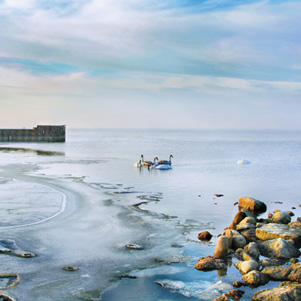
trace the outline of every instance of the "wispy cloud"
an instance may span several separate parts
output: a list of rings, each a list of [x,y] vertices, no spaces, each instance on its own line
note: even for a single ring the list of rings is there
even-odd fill
[[[175,99],[177,107],[185,111],[185,95],[193,100],[197,107],[210,102],[210,110],[218,110],[223,98],[231,108],[245,105],[249,112],[256,109],[259,100],[268,106],[274,101],[274,110],[281,112],[286,99],[290,99],[299,108],[297,99],[300,94],[301,63],[300,48],[300,34],[301,20],[299,16],[301,5],[300,1],[227,1],[223,0],[207,1],[169,1],[108,0],[46,1],[26,0],[22,1],[6,0],[0,2],[0,65],[1,69],[0,82],[1,88],[0,101],[22,97],[28,102],[41,96],[54,101],[73,98],[79,111],[82,109],[80,101],[84,98],[91,99],[96,107],[106,106],[111,101],[136,105],[141,98],[140,104],[149,107],[146,101],[154,102]],[[196,120],[194,126],[201,126]],[[185,120],[195,120],[188,116]]]

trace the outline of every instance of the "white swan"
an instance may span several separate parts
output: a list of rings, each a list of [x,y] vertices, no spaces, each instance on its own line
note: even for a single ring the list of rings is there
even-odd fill
[[[157,164],[156,161],[157,160],[159,159],[156,157],[154,159],[154,165],[151,166],[152,169],[163,170],[167,170],[172,169],[171,165],[167,164]]]
[[[134,163],[134,167],[137,167],[138,168],[142,166],[141,164],[141,160],[138,160],[138,161]]]
[[[172,164],[171,159],[172,157],[173,159],[173,155],[170,155],[169,158],[169,160],[161,160],[157,163],[160,165],[171,165]]]

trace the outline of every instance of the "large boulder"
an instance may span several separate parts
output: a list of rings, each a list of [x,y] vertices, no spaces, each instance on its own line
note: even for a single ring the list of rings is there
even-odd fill
[[[218,238],[214,254],[215,259],[216,258],[223,258],[227,256],[228,252],[228,237],[223,235]]]
[[[284,282],[279,285],[279,287],[272,289],[266,289],[255,293],[252,298],[251,300],[254,301],[280,301],[297,300],[301,300],[301,284],[293,282],[294,283],[288,282]]]
[[[272,217],[272,222],[275,223],[287,224],[291,222],[291,217],[289,213],[285,211],[277,211],[279,212],[275,212]]]
[[[240,209],[244,209],[249,210],[253,212],[265,212],[267,209],[266,204],[262,202],[249,197],[240,197],[239,199],[239,203],[238,205]]]
[[[285,240],[281,238],[277,238],[277,239],[265,241],[259,244],[259,248],[262,255],[267,257],[274,258],[285,259],[289,259],[295,257],[299,257],[300,255],[300,251],[291,244]]]
[[[293,227],[288,225],[283,224],[269,223],[270,224],[266,224],[261,227],[256,229],[256,237],[259,239],[264,241],[273,239],[277,238],[281,238],[289,241],[290,240],[294,241],[295,245],[295,246],[300,247],[301,245],[301,232]]]
[[[267,284],[269,281],[269,277],[265,274],[262,273],[258,271],[253,270],[246,274],[242,276],[242,278],[248,285],[252,287],[256,287]]]
[[[270,267],[266,267],[261,271],[262,273],[268,275],[271,280],[276,281],[283,281],[287,280],[288,275],[292,272],[292,268],[290,267],[272,266],[268,266]]]
[[[211,256],[208,256],[204,257],[200,257],[195,265],[195,268],[198,270],[208,271],[217,270],[226,270],[227,268],[227,267],[224,262],[220,259],[217,259]]]

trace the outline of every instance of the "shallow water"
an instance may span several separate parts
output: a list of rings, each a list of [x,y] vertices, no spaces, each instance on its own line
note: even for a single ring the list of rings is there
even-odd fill
[[[230,223],[237,210],[235,204],[240,196],[250,196],[265,202],[270,212],[276,209],[291,210],[300,217],[301,198],[298,192],[301,162],[301,132],[273,131],[223,131],[153,130],[67,130],[67,143],[17,143],[0,145],[0,165],[1,239],[13,239],[21,249],[38,254],[33,258],[21,258],[5,254],[0,255],[2,273],[20,273],[21,282],[13,288],[4,291],[20,300],[113,300],[179,300],[192,299],[211,300],[230,288],[232,282],[241,278],[235,268],[228,269],[227,275],[220,276],[215,272],[205,273],[196,271],[193,266],[199,256],[212,255],[217,235]],[[169,154],[173,154],[173,169],[165,171],[134,168],[132,164],[139,159],[142,153],[147,161],[157,156],[161,159],[168,159]],[[214,236],[210,243],[198,242],[197,234],[208,229]],[[142,245],[144,250],[131,250],[124,246],[131,243]],[[80,270],[72,272],[64,271],[63,266],[75,266]],[[253,290],[247,288],[244,300],[250,300]],[[251,164],[239,165],[237,160],[248,159]],[[155,281],[163,282],[167,289],[162,288]],[[135,278],[120,278],[129,274]],[[219,199],[214,195],[223,194]],[[157,262],[158,257],[164,262]]]

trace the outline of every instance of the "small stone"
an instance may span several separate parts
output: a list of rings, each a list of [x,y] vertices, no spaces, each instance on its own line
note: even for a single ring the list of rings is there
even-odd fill
[[[138,250],[142,250],[145,248],[141,245],[133,244],[128,244],[127,243],[126,248],[131,249]]]
[[[239,224],[245,217],[247,217],[246,213],[242,211],[238,211],[240,212],[237,212],[233,220],[233,221],[235,224]]]
[[[205,240],[209,241],[212,237],[212,234],[210,232],[206,231],[202,232],[198,234],[198,239],[201,240]]]
[[[278,211],[274,213],[272,217],[272,222],[275,223],[287,224],[291,221],[291,217],[289,213],[284,211]]]
[[[78,268],[77,268],[73,266],[67,266],[63,268],[64,270],[69,271],[78,271]]]
[[[223,197],[225,195],[221,194],[215,194],[216,197]]]
[[[233,287],[239,288],[240,287],[248,285],[244,282],[238,281],[236,281],[232,283]]]

